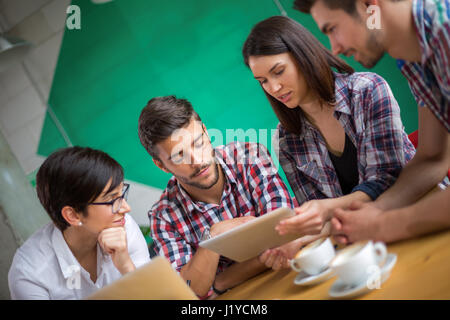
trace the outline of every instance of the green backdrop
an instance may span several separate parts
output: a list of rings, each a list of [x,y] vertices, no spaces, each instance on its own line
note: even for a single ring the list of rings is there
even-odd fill
[[[88,0],[76,0],[72,2],[81,8],[81,30],[65,30],[49,99],[49,103],[74,145],[88,146],[106,151],[124,166],[126,178],[135,181],[163,189],[170,176],[157,168],[140,144],[137,133],[137,122],[141,110],[152,97],[172,94],[189,99],[207,127],[221,130],[225,136],[226,129],[240,128],[271,129],[276,127],[277,121],[260,87],[242,61],[241,48],[252,26],[267,17],[281,14],[273,0],[173,0],[169,1],[137,0],[116,0],[107,4],[95,5]],[[402,117],[408,133],[417,128],[417,113],[416,106],[406,81],[398,70],[393,59],[385,57],[373,71],[384,77],[389,83],[402,109]],[[46,156],[58,148],[67,146],[48,115],[42,131],[38,153]],[[293,0],[280,1],[290,17],[300,22],[311,31],[329,48],[328,39],[320,32],[310,16],[291,9]],[[366,70],[351,59],[345,60],[358,71]]]

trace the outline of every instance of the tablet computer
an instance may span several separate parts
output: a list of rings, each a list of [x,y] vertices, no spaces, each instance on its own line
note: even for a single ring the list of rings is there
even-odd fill
[[[176,271],[172,267],[170,263],[165,257],[157,256],[148,263],[132,272],[127,274],[105,287],[97,291],[86,299],[90,300],[198,300],[196,295]]]
[[[242,262],[255,257],[267,249],[274,248],[299,238],[299,236],[294,234],[279,235],[275,228],[280,220],[294,216],[295,212],[289,208],[280,208],[275,210],[236,227],[210,239],[200,242],[199,246],[213,251],[221,255],[238,262]]]

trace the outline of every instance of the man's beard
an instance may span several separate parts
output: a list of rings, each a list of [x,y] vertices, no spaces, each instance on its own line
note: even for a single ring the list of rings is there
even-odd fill
[[[209,164],[205,166],[204,166],[198,170],[193,174],[191,176],[189,179],[182,177],[176,176],[177,179],[188,185],[204,190],[212,188],[218,181],[219,177],[219,165],[214,161]],[[196,175],[207,167],[212,165],[214,168],[214,173],[213,171],[214,178],[212,182],[207,185],[203,184],[193,181],[192,180]]]
[[[360,62],[365,68],[369,69],[374,67],[384,55],[385,51],[380,42],[377,38],[377,33],[375,32],[370,32],[369,35],[368,39],[366,42],[366,51],[371,53],[364,61],[360,61]]]

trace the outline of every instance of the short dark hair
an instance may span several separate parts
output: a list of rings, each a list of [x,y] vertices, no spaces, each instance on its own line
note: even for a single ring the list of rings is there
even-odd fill
[[[318,1],[322,1],[328,8],[333,9],[342,9],[350,15],[356,15],[356,0],[295,0],[294,3],[293,8],[299,11],[306,13],[310,13],[311,7]]]
[[[185,99],[179,99],[172,95],[170,96],[152,98],[143,109],[140,115],[138,125],[138,132],[141,143],[148,153],[155,159],[160,160],[157,153],[156,145],[171,136],[173,132],[188,125],[192,118],[196,120],[201,121],[200,117],[194,110],[190,102]]]
[[[120,164],[103,151],[91,149],[92,148],[75,146],[58,150],[50,155],[44,162],[39,169],[36,178],[36,188],[38,197],[42,205],[49,215],[51,219],[58,228],[63,231],[70,226],[61,214],[61,210],[66,206],[73,207],[77,212],[81,212],[85,216],[87,216],[87,205],[98,197],[111,179],[111,184],[107,192],[110,192],[123,182],[124,177],[123,173],[123,169]]]
[[[354,72],[353,68],[337,57],[336,57],[327,49],[305,28],[294,20],[283,16],[274,16],[255,24],[243,46],[242,52],[244,59],[244,63],[249,67],[249,60],[250,56],[266,55],[273,55],[290,52],[298,64],[300,71],[303,75],[310,89],[314,91],[322,102],[333,104],[335,103],[335,79],[332,68],[335,68],[338,72],[350,74]],[[301,108],[289,109],[281,102],[271,96],[263,89],[274,111],[283,127],[290,133],[301,134],[301,127],[298,122],[303,115]]]

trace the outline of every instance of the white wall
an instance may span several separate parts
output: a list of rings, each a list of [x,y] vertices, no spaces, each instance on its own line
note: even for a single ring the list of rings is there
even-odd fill
[[[0,260],[0,300],[10,299],[10,296],[7,276],[9,271],[12,260],[15,252],[18,246],[10,225],[6,220],[6,216],[0,208],[0,243],[2,243],[2,250]]]
[[[65,26],[66,9],[71,0],[0,0],[0,27],[6,34],[17,36],[30,42],[34,45],[22,63],[17,63],[5,71],[0,73],[0,128],[14,154],[17,158],[25,173],[29,174],[36,170],[41,165],[45,158],[36,154],[44,119],[46,114],[46,106],[58,57]],[[161,190],[128,181],[131,185],[129,200],[133,215],[140,225],[148,225],[147,212],[151,206],[160,196]]]

